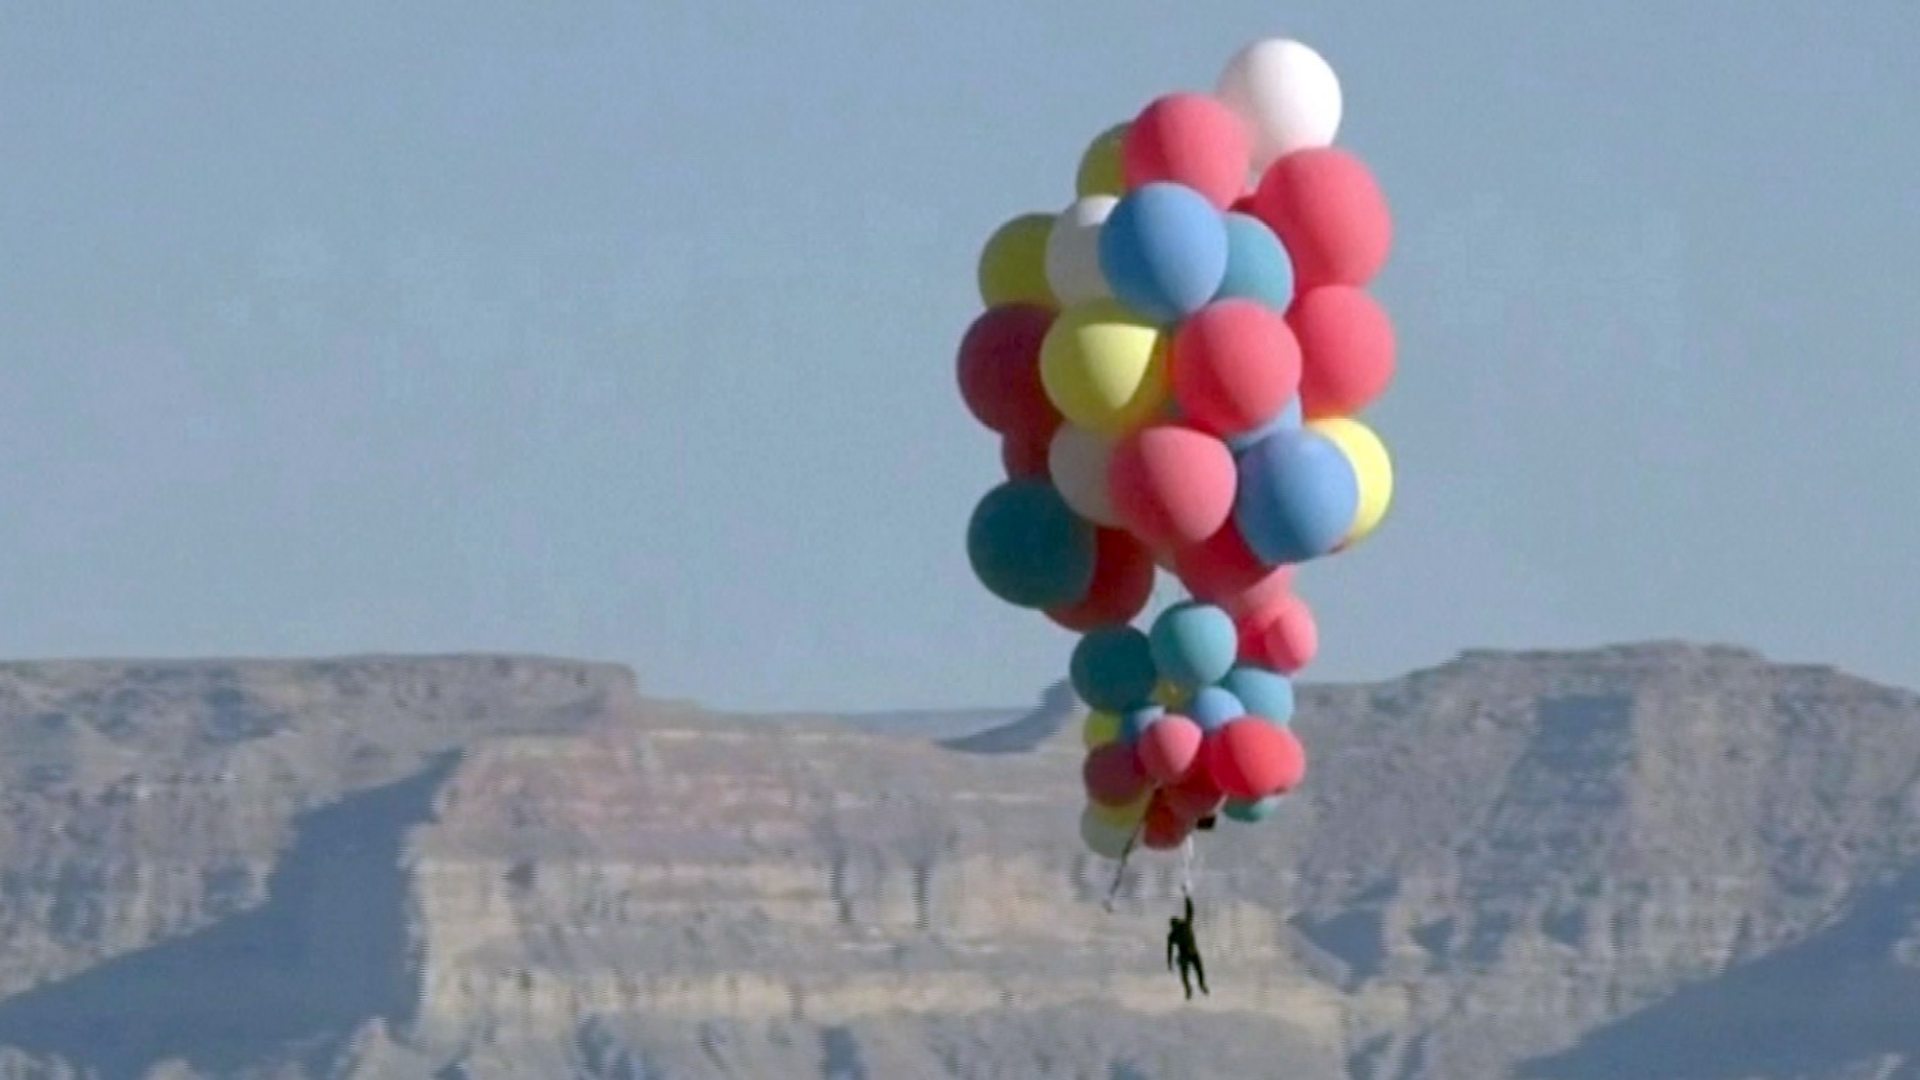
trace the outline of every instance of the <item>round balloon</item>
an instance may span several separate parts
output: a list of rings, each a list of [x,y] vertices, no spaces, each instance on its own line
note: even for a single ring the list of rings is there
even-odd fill
[[[1158,797],[1181,820],[1189,823],[1196,822],[1219,811],[1225,799],[1225,795],[1212,780],[1207,767],[1197,761],[1181,782],[1161,789]]]
[[[1359,508],[1360,490],[1354,468],[1337,445],[1320,433],[1304,430],[1276,432],[1241,455],[1234,519],[1250,549],[1268,565],[1303,562],[1332,553],[1349,531]]]
[[[1302,290],[1329,285],[1365,286],[1385,265],[1391,248],[1392,225],[1387,203],[1369,169],[1357,158],[1339,149],[1325,148],[1291,154],[1275,163],[1262,180],[1256,196],[1257,215],[1277,233],[1289,253]]]
[[[1360,496],[1355,519],[1339,546],[1342,550],[1364,539],[1373,532],[1384,518],[1390,506],[1393,487],[1393,473],[1391,459],[1385,446],[1371,429],[1358,421],[1345,418],[1332,418],[1313,422],[1309,427],[1335,443],[1347,457],[1356,474]]]
[[[1034,480],[1013,480],[994,488],[977,506],[968,527],[967,548],[973,570],[989,591],[1009,604],[1040,609],[1077,603],[1085,597],[1093,579],[1097,542],[1093,526],[1075,516],[1049,484]]]
[[[1113,196],[1098,195],[1079,199],[1056,219],[1049,236],[1045,254],[1045,267],[1050,289],[1062,304],[1072,305],[1110,298],[1112,294],[1101,271],[1099,256],[1099,237],[1103,225],[1119,201]]]
[[[1100,234],[1100,261],[1103,274],[1117,299],[1152,323],[1173,323],[1203,308],[1215,296],[1225,275],[1228,255],[1228,237],[1223,214],[1201,194],[1183,185],[1162,182],[1141,186],[1122,198],[1106,222]]]
[[[958,354],[957,371],[961,394],[972,415],[989,429],[1004,434],[1051,430],[1058,422],[1058,411],[1048,399],[1041,377],[1040,361],[1042,346],[1055,317],[1049,309],[1016,304],[990,309],[979,316],[964,335]]]
[[[1229,61],[1217,85],[1217,96],[1240,116],[1252,136],[1251,164],[1260,171],[1282,156],[1308,148],[1329,146],[1335,139],[1342,119],[1343,101],[1339,80],[1322,55],[1299,41],[1275,38],[1258,41],[1243,48]]]
[[[1160,331],[1111,301],[1105,301],[1071,307],[1054,321],[1042,344],[1040,366],[1042,384],[1049,400],[1070,422],[1093,432],[1118,437],[1155,415],[1168,398],[1164,350]]]
[[[1175,182],[1197,191],[1220,209],[1228,208],[1243,192],[1250,169],[1250,148],[1247,133],[1238,116],[1218,100],[1204,94],[1176,93],[1154,100],[1135,120],[1122,143],[1123,176],[1130,189],[1157,182]]]
[[[1248,710],[1239,697],[1226,688],[1219,686],[1206,686],[1197,690],[1187,710],[1195,724],[1204,732],[1216,731],[1232,721],[1248,715]]]
[[[1243,659],[1287,675],[1294,675],[1310,664],[1317,655],[1318,645],[1317,623],[1307,602],[1299,596],[1289,594],[1247,615],[1241,622],[1240,653]]]
[[[1185,707],[1190,695],[1172,680],[1161,679],[1156,685],[1151,697],[1153,703],[1165,709],[1179,710]]]
[[[1149,604],[1157,569],[1147,550],[1129,534],[1119,530],[1102,529],[1097,532],[1095,570],[1084,598],[1076,604],[1047,609],[1046,614],[1055,623],[1067,629],[1083,632],[1106,626],[1127,624]]]
[[[1148,789],[1150,784],[1133,747],[1118,741],[1096,748],[1088,753],[1083,766],[1083,781],[1091,801],[1110,806],[1119,806],[1130,803]]]
[[[1123,829],[1128,836],[1139,826],[1151,801],[1152,791],[1144,791],[1132,801],[1124,804],[1111,806],[1089,801],[1088,808],[1093,814],[1107,824]]]
[[[1143,822],[1141,841],[1144,846],[1152,850],[1164,851],[1177,849],[1186,841],[1191,831],[1191,824],[1181,819],[1163,800],[1157,799],[1149,807]]]
[[[1116,444],[1109,467],[1109,484],[1113,508],[1124,525],[1147,545],[1170,550],[1201,542],[1219,530],[1233,514],[1237,473],[1234,457],[1222,441],[1203,432],[1182,425],[1161,423],[1146,427]]]
[[[1080,824],[1081,836],[1088,849],[1100,857],[1111,860],[1119,860],[1123,855],[1132,837],[1133,829],[1127,826],[1118,825],[1102,817],[1091,806],[1083,811]]]
[[[1199,756],[1204,736],[1200,727],[1190,718],[1166,714],[1148,726],[1136,746],[1139,759],[1148,776],[1157,783],[1164,785],[1173,784],[1184,778]]]
[[[1001,457],[1005,473],[1009,480],[1028,479],[1046,482],[1051,481],[1049,459],[1053,431],[1043,430],[1030,433],[1007,434],[1001,437]]]
[[[1234,598],[1278,571],[1263,565],[1247,546],[1230,518],[1215,534],[1199,544],[1176,549],[1174,557],[1174,572],[1196,600],[1228,607]]]
[[[1045,269],[1046,245],[1055,220],[1052,214],[1030,213],[1018,216],[1006,222],[994,232],[983,249],[978,266],[978,284],[981,297],[988,308],[1009,304],[1030,304],[1054,308],[1058,303],[1048,284]]]
[[[1253,300],[1230,299],[1211,304],[1183,324],[1172,339],[1170,354],[1171,384],[1175,399],[1195,427],[1224,439],[1246,434],[1273,421],[1299,392],[1302,365],[1300,349],[1282,313]]]
[[[1084,747],[1090,750],[1117,740],[1119,736],[1120,718],[1116,713],[1101,711],[1090,711],[1083,722],[1082,733]]]
[[[1295,706],[1295,696],[1291,680],[1276,671],[1249,664],[1242,664],[1234,668],[1222,681],[1222,688],[1231,693],[1244,705],[1244,714],[1281,724],[1291,722]]]
[[[1070,679],[1077,694],[1091,709],[1122,713],[1146,703],[1159,679],[1147,634],[1130,627],[1107,627],[1090,632],[1075,646],[1070,663]]]
[[[1172,606],[1155,618],[1150,635],[1151,654],[1158,671],[1167,678],[1185,688],[1195,688],[1216,682],[1231,670],[1238,647],[1238,632],[1230,615],[1221,608],[1186,600]]]
[[[1254,301],[1284,313],[1293,302],[1295,281],[1291,259],[1280,240],[1268,226],[1250,213],[1232,212],[1226,218],[1229,246],[1226,272],[1214,300],[1239,299]]]
[[[1231,451],[1238,457],[1268,437],[1280,431],[1299,430],[1305,423],[1300,397],[1296,396],[1285,405],[1280,414],[1266,424],[1243,435],[1231,437],[1226,440]]]
[[[1230,800],[1225,804],[1224,813],[1233,820],[1249,824],[1261,822],[1271,817],[1279,808],[1286,796],[1275,795],[1256,800]]]
[[[1357,415],[1381,396],[1392,380],[1396,364],[1396,343],[1392,324],[1382,307],[1362,288],[1334,285],[1311,289],[1296,300],[1287,319],[1300,345],[1302,358],[1300,394],[1305,416],[1314,419]]]
[[[1069,424],[1062,424],[1052,438],[1047,458],[1047,470],[1054,484],[1070,507],[1080,516],[1101,525],[1118,528],[1122,523],[1113,505],[1110,491],[1109,476],[1114,440],[1108,436]]]
[[[1120,196],[1125,190],[1121,154],[1121,150],[1129,125],[1122,123],[1110,128],[1094,139],[1082,156],[1076,176],[1076,193],[1083,198],[1097,195]]]
[[[1156,704],[1148,704],[1135,707],[1126,711],[1121,717],[1120,740],[1130,745],[1137,745],[1148,729],[1166,714],[1166,708]]]
[[[1304,777],[1306,760],[1304,748],[1291,729],[1255,719],[1242,719],[1229,724],[1207,739],[1207,773],[1229,798],[1255,800],[1292,790]]]

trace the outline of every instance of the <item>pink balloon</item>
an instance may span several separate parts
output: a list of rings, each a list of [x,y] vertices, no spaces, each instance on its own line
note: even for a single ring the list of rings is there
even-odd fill
[[[1304,747],[1290,729],[1259,718],[1247,718],[1230,722],[1207,739],[1207,772],[1228,796],[1244,800],[1255,800],[1291,791],[1304,777],[1307,763]]]
[[[1186,821],[1195,822],[1220,811],[1226,799],[1225,793],[1214,781],[1203,757],[1198,759],[1181,782],[1162,789],[1159,795],[1177,816]],[[1200,751],[1204,756],[1205,746],[1204,740]]]
[[[1115,513],[1133,534],[1150,546],[1170,551],[1202,541],[1219,530],[1232,514],[1238,475],[1231,451],[1220,439],[1185,425],[1163,423],[1148,426],[1117,443],[1109,465],[1109,482]]]
[[[1148,808],[1143,823],[1141,840],[1148,849],[1165,851],[1180,847],[1191,832],[1191,825],[1180,818],[1162,798],[1156,796]]]
[[[1147,549],[1126,532],[1116,529],[1102,529],[1098,531],[1094,576],[1086,597],[1073,606],[1047,610],[1046,615],[1057,624],[1067,629],[1083,633],[1105,626],[1126,624],[1138,615],[1150,601],[1156,573],[1155,563]]]
[[[1364,286],[1383,268],[1391,248],[1392,222],[1385,198],[1366,164],[1344,150],[1329,147],[1296,151],[1277,160],[1263,177],[1254,201],[1258,214],[1282,240],[1296,267],[1297,292],[1327,284]]]
[[[1396,367],[1396,341],[1393,327],[1384,309],[1363,290],[1349,286],[1323,286],[1298,295],[1286,318],[1299,343],[1302,357],[1300,395],[1306,419],[1353,416],[1374,402],[1390,384]]]
[[[970,411],[986,427],[1002,434],[1030,434],[1044,428],[1057,427],[1059,414],[1047,396],[1041,381],[1039,357],[1041,345],[1054,319],[1053,311],[1033,305],[1010,304],[989,309],[976,319],[963,338],[958,355],[957,369],[961,394]]]
[[[1196,190],[1223,210],[1242,194],[1251,165],[1251,143],[1242,121],[1224,104],[1209,95],[1177,92],[1160,98],[1148,105],[1130,125],[1121,147],[1123,178],[1128,189],[1159,181],[1178,182]]]
[[[1161,785],[1175,784],[1187,775],[1199,755],[1204,738],[1204,731],[1188,717],[1169,714],[1156,720],[1145,729],[1136,745],[1136,752],[1148,776]]]
[[[1266,666],[1287,675],[1293,675],[1311,663],[1318,651],[1317,624],[1310,608],[1304,599],[1289,592],[1268,604],[1241,617],[1241,659]]]
[[[1083,765],[1083,780],[1090,800],[1106,806],[1125,806],[1149,789],[1149,780],[1142,768],[1134,747],[1123,742],[1116,741],[1102,745],[1089,753]]]
[[[1261,302],[1245,299],[1228,299],[1210,305],[1187,320],[1174,337],[1170,351],[1172,392],[1188,420],[1195,426],[1223,438],[1246,434],[1270,422],[1299,391],[1302,374],[1302,353],[1285,317]]]

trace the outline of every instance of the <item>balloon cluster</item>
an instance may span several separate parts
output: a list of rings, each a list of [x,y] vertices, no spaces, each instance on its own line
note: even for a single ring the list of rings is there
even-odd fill
[[[1313,659],[1319,641],[1312,611],[1292,589],[1295,566],[1348,549],[1379,526],[1392,496],[1392,463],[1379,437],[1355,417],[1384,392],[1395,370],[1395,339],[1388,317],[1365,289],[1387,260],[1392,226],[1383,195],[1364,163],[1332,144],[1343,113],[1339,80],[1320,54],[1295,40],[1269,39],[1246,46],[1229,62],[1213,94],[1170,93],[1092,141],[1079,164],[1075,200],[1062,212],[1018,215],[992,234],[978,264],[984,311],[966,332],[958,353],[959,388],[971,414],[1000,437],[1007,480],[981,499],[968,526],[968,558],[991,593],[1083,635],[1072,657],[1072,684],[1088,705],[1084,838],[1094,851],[1115,858],[1137,837],[1151,848],[1178,847],[1198,824],[1222,812],[1235,821],[1261,821],[1304,776],[1305,750],[1290,729],[1293,676]],[[1159,567],[1172,572],[1191,597],[1159,614],[1146,633],[1130,625],[1147,610]]]

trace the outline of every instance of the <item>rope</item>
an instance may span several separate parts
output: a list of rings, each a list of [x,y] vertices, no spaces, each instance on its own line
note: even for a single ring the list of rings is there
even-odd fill
[[[1121,888],[1129,859],[1144,826],[1137,825],[1130,835],[1121,855],[1112,883],[1104,904],[1104,910],[1109,913],[1113,911],[1116,898]]]

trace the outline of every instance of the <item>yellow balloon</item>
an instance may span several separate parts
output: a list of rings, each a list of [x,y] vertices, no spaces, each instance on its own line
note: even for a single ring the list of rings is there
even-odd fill
[[[1120,735],[1121,718],[1111,713],[1095,711],[1088,714],[1083,727],[1083,743],[1087,749],[1091,750],[1115,741]]]
[[[1360,496],[1354,522],[1338,549],[1343,549],[1364,539],[1380,524],[1390,506],[1393,489],[1393,470],[1390,456],[1384,444],[1368,426],[1350,418],[1329,418],[1311,422],[1308,427],[1328,438],[1341,449],[1355,469]]]
[[[1057,307],[1058,303],[1048,282],[1045,263],[1047,241],[1055,221],[1055,215],[1034,213],[1015,217],[996,230],[983,249],[978,268],[978,285],[983,302],[989,307],[1018,303]]]
[[[1076,180],[1076,193],[1081,198],[1097,195],[1119,196],[1125,193],[1121,149],[1129,124],[1122,123],[1114,126],[1095,138],[1084,152],[1079,165]]]
[[[1109,826],[1129,830],[1143,820],[1151,798],[1151,792],[1141,795],[1130,803],[1118,806],[1108,806],[1089,800],[1088,809],[1093,817]]]
[[[1165,342],[1159,329],[1109,299],[1071,307],[1057,318],[1044,339],[1041,355],[1041,376],[1048,398],[1070,422],[1112,438],[1123,435],[1158,413],[1168,396]]]
[[[1187,704],[1187,696],[1181,688],[1171,681],[1162,679],[1156,686],[1150,696],[1153,702],[1165,709],[1177,711]]]
[[[1090,850],[1101,857],[1113,860],[1121,858],[1132,835],[1133,824],[1114,824],[1101,817],[1092,806],[1081,814],[1080,829],[1083,841]]]

